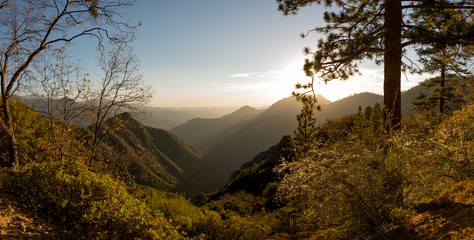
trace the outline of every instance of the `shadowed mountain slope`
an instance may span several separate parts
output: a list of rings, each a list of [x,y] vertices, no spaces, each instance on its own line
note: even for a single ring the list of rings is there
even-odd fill
[[[231,173],[240,168],[242,164],[251,159],[260,152],[271,147],[278,142],[283,135],[293,134],[297,124],[296,115],[300,112],[302,105],[293,97],[289,97],[278,101],[267,109],[248,121],[241,121],[227,128],[218,127],[219,131],[213,131],[212,121],[217,120],[203,119],[194,119],[172,130],[174,133],[181,137],[189,139],[191,144],[207,154],[210,160],[223,174],[226,178],[220,180],[222,185],[226,182]],[[356,113],[360,105],[362,108],[383,102],[383,96],[372,93],[359,93],[334,102],[331,102],[320,95],[316,96],[322,107],[322,111],[316,113],[317,124],[323,124],[329,119],[336,118],[346,115]],[[414,93],[403,97],[404,109],[411,109],[410,101],[414,99]],[[415,90],[406,92],[411,93]],[[197,133],[207,132],[204,134]],[[205,128],[199,129],[204,126]]]
[[[222,132],[235,125],[243,121],[247,121],[252,119],[260,113],[263,111],[248,106],[245,106],[232,113],[226,115],[220,118],[209,119],[203,118],[195,118],[190,120],[184,124],[177,127],[171,130],[171,132],[177,135],[182,139],[188,143],[199,148],[203,147],[204,142],[217,135],[222,134]]]
[[[296,97],[288,97],[277,102],[264,111],[249,121],[242,121],[237,124],[230,127],[218,134],[210,138],[204,140],[194,145],[208,155],[209,159],[227,178],[221,180],[221,184],[225,183],[232,172],[236,170],[245,162],[263,150],[275,144],[283,135],[292,134],[297,124],[296,117],[302,106],[300,102],[296,101]],[[322,106],[330,102],[321,96],[317,96]]]
[[[373,106],[376,102],[382,104],[383,100],[383,96],[377,94],[365,92],[361,93],[355,94],[337,101],[331,103],[322,108],[321,112],[315,112],[316,119],[318,124],[324,124],[327,119],[337,118],[348,114],[352,114],[357,112],[359,105],[364,109],[368,106]]]
[[[111,162],[111,167],[115,168],[127,178],[139,184],[147,185],[155,188],[175,192],[183,192],[190,196],[200,192],[208,192],[213,191],[219,186],[214,177],[221,175],[206,160],[203,153],[187,144],[175,135],[162,129],[158,129],[142,125],[128,113],[124,113],[116,117],[120,120],[122,126],[113,131],[106,137],[105,141],[110,147],[109,149],[102,151],[101,156]]]

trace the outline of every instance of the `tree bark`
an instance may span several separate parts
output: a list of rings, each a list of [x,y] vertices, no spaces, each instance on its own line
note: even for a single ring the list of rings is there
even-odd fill
[[[445,95],[444,90],[446,81],[445,76],[445,72],[446,68],[444,64],[443,65],[441,70],[441,74],[440,91],[440,98],[439,107],[440,121],[443,115],[445,111]]]
[[[3,131],[6,135],[7,145],[8,143],[9,158],[9,162],[10,166],[14,165],[18,166],[19,164],[18,147],[16,139],[14,132],[14,126],[12,117],[10,109],[10,104],[9,99],[4,98],[2,102],[2,108],[4,116],[4,124],[2,124]]]
[[[402,13],[401,0],[385,0],[385,37],[384,42],[385,46],[384,57],[384,123],[386,131],[398,130],[401,129],[401,88],[400,90],[402,55],[401,33],[402,19]]]

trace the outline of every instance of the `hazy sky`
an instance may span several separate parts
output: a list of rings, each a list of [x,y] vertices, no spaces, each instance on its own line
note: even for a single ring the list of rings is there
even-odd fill
[[[133,22],[142,24],[137,33],[137,39],[133,44],[136,53],[141,61],[143,74],[148,83],[154,86],[156,93],[150,105],[167,107],[234,106],[265,106],[290,95],[294,88],[295,83],[308,81],[301,70],[305,56],[301,53],[304,46],[314,47],[320,35],[313,34],[304,39],[299,38],[299,34],[317,26],[325,25],[322,19],[324,7],[316,5],[302,9],[299,14],[292,16],[283,16],[277,9],[276,0],[139,0],[128,12]],[[368,63],[361,66],[364,76],[358,76],[345,82],[335,81],[326,85],[321,83],[316,86],[317,91],[330,100],[336,100],[355,93],[365,91],[382,93],[383,67]],[[421,79],[417,76],[402,80],[402,90],[412,87]],[[81,49],[81,55],[86,56],[94,55],[94,48],[89,51]]]

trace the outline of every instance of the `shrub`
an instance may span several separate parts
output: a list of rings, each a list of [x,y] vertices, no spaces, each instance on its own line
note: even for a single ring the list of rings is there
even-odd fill
[[[219,212],[232,212],[240,215],[241,216],[247,216],[263,210],[264,204],[264,200],[260,197],[250,194],[244,191],[240,191],[232,194],[227,193],[222,196],[217,200],[209,203],[205,205],[208,209],[213,210]]]
[[[29,207],[41,215],[49,216],[56,222],[73,229],[90,238],[99,239],[145,239],[176,238],[180,237],[174,229],[159,212],[153,212],[144,204],[128,193],[123,185],[109,177],[91,172],[84,165],[74,162],[66,162],[62,161],[49,164],[32,163],[22,167],[6,170],[6,175],[3,179],[3,186],[9,191],[16,195]]]
[[[270,232],[271,228],[269,223],[271,223],[270,215],[261,214],[255,215],[249,215],[253,212],[251,203],[255,204],[255,198],[253,195],[241,192],[233,195],[227,194],[220,200],[209,203],[204,207],[217,208],[218,212],[194,206],[186,199],[182,196],[157,190],[152,188],[141,186],[133,190],[133,194],[147,204],[149,208],[163,213],[164,217],[170,221],[182,235],[194,239],[264,239]],[[245,217],[239,216],[243,214],[247,215]],[[269,218],[266,220],[262,219]]]
[[[444,158],[443,163],[446,167],[445,175],[446,174],[458,180],[474,179],[474,104],[471,104],[464,107],[463,109],[453,112],[452,116],[439,125],[435,133],[435,138],[439,152],[440,158]]]
[[[133,189],[132,193],[145,203],[151,210],[163,213],[163,216],[171,222],[182,235],[187,236],[191,233],[196,233],[197,231],[195,228],[197,222],[201,221],[203,214],[201,209],[191,204],[187,199],[180,195],[162,191],[146,186],[139,186]]]
[[[226,239],[230,240],[237,239],[244,239],[249,240],[256,239],[264,239],[271,232],[271,227],[267,225],[265,220],[258,216],[254,216],[242,217],[234,213],[229,213],[225,214],[224,218],[214,211],[205,210],[203,215],[195,225],[196,232],[191,233],[191,236],[199,236],[205,239],[210,239],[215,240]]]

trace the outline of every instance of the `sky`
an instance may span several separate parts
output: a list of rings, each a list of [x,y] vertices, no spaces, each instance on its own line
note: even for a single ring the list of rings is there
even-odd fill
[[[138,0],[136,4],[127,11],[132,23],[141,23],[136,34],[136,39],[132,44],[135,53],[141,61],[141,70],[147,83],[153,86],[155,93],[149,105],[164,107],[235,107],[247,105],[257,107],[268,106],[282,98],[290,96],[295,84],[299,82],[304,83],[311,80],[301,71],[305,57],[302,52],[303,47],[315,47],[317,40],[324,35],[312,34],[303,40],[299,35],[315,27],[324,25],[322,14],[326,10],[323,6],[315,5],[301,9],[297,15],[285,16],[277,10],[276,0]],[[321,83],[316,84],[316,91],[332,101],[360,92],[372,92],[380,94],[383,92],[383,67],[368,62],[361,65],[362,76],[357,76],[345,81],[333,81],[327,84]],[[402,91],[417,85],[425,76],[410,76],[402,79]],[[85,58],[94,54],[94,49],[88,50],[81,48],[81,54]]]

